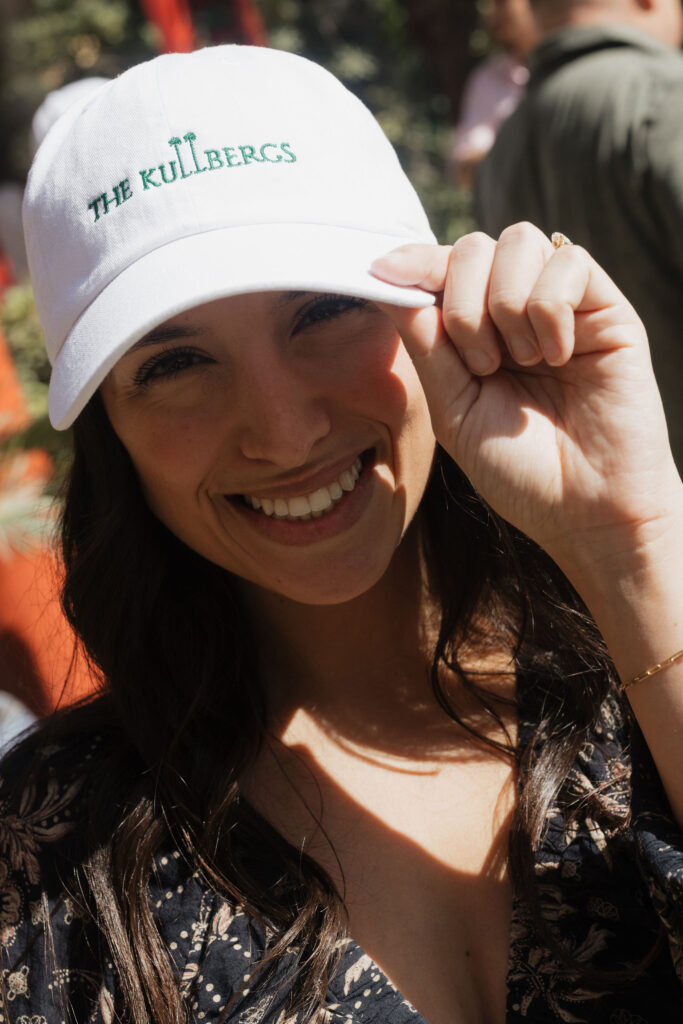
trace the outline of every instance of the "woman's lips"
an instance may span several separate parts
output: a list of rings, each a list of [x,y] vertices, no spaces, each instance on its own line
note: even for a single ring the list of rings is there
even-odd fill
[[[358,456],[349,467],[342,470],[333,481],[310,492],[290,497],[260,497],[245,495],[244,499],[248,505],[265,515],[290,521],[306,521],[312,518],[318,518],[329,512],[343,498],[344,494],[354,490],[363,467],[362,459]]]
[[[232,508],[263,535],[277,542],[289,544],[307,544],[333,535],[347,528],[359,518],[368,499],[373,476],[374,452],[370,449],[352,462],[350,467],[342,471],[334,482],[317,489],[312,494],[276,499],[257,499],[262,508],[253,508],[253,498],[239,497],[227,498]],[[300,498],[307,498],[311,512],[306,512],[304,506],[296,501]],[[321,505],[325,502],[325,507],[313,510],[311,499],[317,494],[316,504]],[[294,502],[294,509],[301,508],[303,515],[292,515],[290,502]],[[270,514],[263,506],[265,501],[273,502],[273,510]],[[330,497],[330,505],[327,497],[319,493],[325,489]],[[276,513],[275,502],[282,502]],[[334,497],[338,492],[335,482],[341,491],[339,497]],[[346,486],[340,483],[343,475]]]

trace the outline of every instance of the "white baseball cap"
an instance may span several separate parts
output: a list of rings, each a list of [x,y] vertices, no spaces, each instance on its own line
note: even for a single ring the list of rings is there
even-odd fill
[[[185,54],[165,55],[133,68],[74,105],[55,123],[38,152],[28,179],[24,203],[24,220],[30,271],[52,369],[49,397],[50,419],[59,430],[70,426],[122,353],[154,327],[182,311],[217,298],[256,291],[288,289],[337,292],[412,307],[431,305],[433,297],[418,289],[396,287],[375,279],[368,269],[373,260],[402,243],[434,241],[424,211],[393,150],[370,111],[329,73],[310,61],[288,53],[256,47],[220,46]]]

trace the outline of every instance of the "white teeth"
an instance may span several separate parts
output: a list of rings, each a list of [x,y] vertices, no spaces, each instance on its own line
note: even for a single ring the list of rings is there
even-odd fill
[[[359,456],[350,468],[341,472],[337,480],[307,495],[296,496],[288,499],[282,498],[271,499],[245,496],[245,502],[254,509],[276,518],[294,521],[307,521],[311,519],[319,518],[334,507],[344,494],[353,491],[362,470],[362,462]]]
[[[323,512],[332,505],[333,501],[329,488],[324,486],[311,494],[308,499],[310,503],[310,508],[313,513],[319,512]]]
[[[289,500],[288,505],[288,514],[297,517],[302,517],[310,514],[314,506],[313,505],[311,499],[305,496],[298,496]],[[310,498],[314,498],[313,494]]]

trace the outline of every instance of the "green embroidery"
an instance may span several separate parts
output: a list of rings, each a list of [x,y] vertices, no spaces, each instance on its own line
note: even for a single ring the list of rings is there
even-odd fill
[[[147,190],[151,185],[155,187],[160,187],[162,182],[153,181],[152,174],[159,169],[154,167],[147,170],[140,170],[139,173],[142,179],[144,190]]]
[[[241,161],[238,159],[234,159],[233,156],[235,153],[235,149],[232,147],[223,147],[223,151],[226,159],[226,163],[228,167],[237,166],[241,166]]]
[[[239,148],[243,158],[244,165],[246,165],[253,160],[257,162],[263,162],[264,157],[257,157],[255,147],[241,145]]]
[[[268,162],[274,163],[281,162],[283,159],[282,153],[278,153],[277,157],[274,160],[266,155],[265,150],[269,149],[273,149],[277,150],[278,148],[277,144],[271,143],[266,143],[261,146],[260,150],[260,154],[262,159]]]
[[[276,164],[281,162],[292,163],[298,161],[290,143],[284,142],[279,144],[267,142],[258,146],[249,144],[222,147],[223,158],[219,149],[204,149],[199,154],[195,148],[197,134],[189,130],[182,138],[174,137],[168,140],[168,145],[175,149],[176,159],[151,167],[138,170],[145,192],[208,171],[266,163]],[[111,188],[111,193],[103,192],[87,204],[87,209],[94,211],[93,224],[134,196],[129,179],[125,178]],[[181,150],[184,144],[188,145],[195,170],[185,170]],[[206,166],[202,166],[199,158],[202,152],[207,161]],[[154,178],[157,172],[162,180]],[[189,159],[186,149],[185,156]]]
[[[208,170],[208,167],[200,167],[195,151],[194,144],[197,137],[195,133],[191,132],[187,132],[183,137],[190,145],[192,155],[196,170],[195,173],[202,173]]]
[[[99,202],[99,197],[95,200],[88,204],[87,208],[93,210],[95,215],[94,220],[96,223],[99,219],[99,214],[97,209]]]
[[[163,163],[159,165],[158,169],[165,184],[169,184],[175,181],[177,177],[176,165],[176,161],[172,160],[169,163],[169,167],[172,169],[173,175],[170,179],[166,177],[166,165]]]
[[[131,198],[133,194],[130,188],[129,179],[125,178],[112,188],[113,193],[113,197],[108,196],[106,191],[88,204],[87,208],[93,210],[94,214],[94,223],[100,219],[99,204],[102,204],[103,211],[102,215],[106,215],[112,206],[118,207]]]
[[[212,149],[203,151],[205,154],[209,162],[209,168],[207,169],[213,170],[224,167],[222,159],[218,150]]]
[[[185,171],[180,153],[180,147],[182,144],[182,140],[177,137],[169,139],[168,144],[175,149],[181,174],[181,178],[186,178],[192,175],[193,171],[187,172]]]

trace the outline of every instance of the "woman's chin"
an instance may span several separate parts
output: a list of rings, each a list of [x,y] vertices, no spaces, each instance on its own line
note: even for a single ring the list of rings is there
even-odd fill
[[[248,589],[265,594],[275,595],[295,603],[311,606],[329,606],[342,605],[360,598],[374,588],[384,576],[388,568],[388,562],[371,564],[366,561],[362,566],[348,566],[336,569],[332,566],[323,567],[314,574],[299,578],[291,576],[274,581],[245,580]]]

